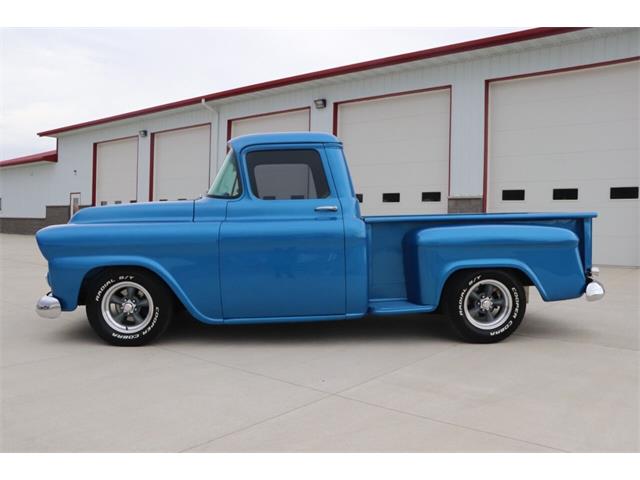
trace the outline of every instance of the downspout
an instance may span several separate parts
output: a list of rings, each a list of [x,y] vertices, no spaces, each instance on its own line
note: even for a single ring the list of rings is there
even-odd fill
[[[216,171],[217,171],[219,167],[218,162],[219,140],[220,135],[219,134],[220,130],[219,119],[219,112],[206,103],[205,98],[201,98],[201,102],[202,107],[211,112],[215,114],[216,135],[215,136],[216,141],[215,142],[215,146],[213,154],[213,159],[215,163]],[[209,171],[209,183],[212,179],[211,171]]]

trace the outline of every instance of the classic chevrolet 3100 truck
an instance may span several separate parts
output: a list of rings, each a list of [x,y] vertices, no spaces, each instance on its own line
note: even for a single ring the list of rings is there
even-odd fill
[[[47,279],[53,291],[37,301],[37,312],[50,319],[84,304],[90,324],[101,338],[115,345],[143,345],[158,337],[167,328],[176,307],[182,307],[203,323],[216,324],[360,319],[368,315],[424,314],[439,310],[447,313],[455,330],[468,342],[496,342],[515,332],[526,311],[525,289],[534,285],[546,302],[585,296],[589,300],[602,298],[604,287],[591,277],[598,273],[591,260],[593,213],[545,214],[469,214],[362,217],[339,139],[324,133],[284,133],[243,136],[230,140],[228,154],[207,196],[195,201],[119,205],[82,209],[65,225],[48,227],[37,232],[37,242],[50,267]]]

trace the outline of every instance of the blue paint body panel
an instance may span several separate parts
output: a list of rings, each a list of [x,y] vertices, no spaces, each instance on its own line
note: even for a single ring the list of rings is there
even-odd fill
[[[293,322],[360,318],[367,314],[386,315],[431,312],[438,307],[446,280],[459,269],[496,268],[517,269],[529,278],[547,302],[581,296],[587,283],[586,273],[591,267],[591,233],[593,213],[541,214],[493,214],[362,217],[339,139],[324,133],[285,133],[242,136],[229,141],[237,159],[243,193],[237,198],[204,198],[194,201],[148,203],[87,208],[77,213],[67,225],[49,227],[37,232],[38,245],[49,264],[48,280],[64,311],[74,310],[81,299],[83,281],[104,267],[133,266],[149,269],[165,281],[192,316],[205,323]],[[249,151],[273,149],[313,149],[320,156],[330,192],[326,198],[302,200],[263,200],[253,196],[248,181],[245,157]],[[334,206],[336,211],[316,211],[322,206]]]

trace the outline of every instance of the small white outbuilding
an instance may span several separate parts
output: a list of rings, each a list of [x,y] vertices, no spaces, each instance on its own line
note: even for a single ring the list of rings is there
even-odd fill
[[[640,215],[638,198],[640,159],[640,30],[635,28],[538,28],[271,81],[42,132],[57,139],[57,152],[0,162],[0,231],[30,233],[43,225],[65,221],[72,209],[85,205],[192,199],[206,191],[224,157],[228,138],[249,133],[310,130],[332,132],[342,138],[363,214],[432,214],[454,212],[561,211],[594,210],[600,215],[594,223],[594,262],[601,264],[640,266]]]

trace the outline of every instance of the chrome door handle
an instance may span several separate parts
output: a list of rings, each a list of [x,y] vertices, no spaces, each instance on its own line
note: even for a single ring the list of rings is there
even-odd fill
[[[319,206],[315,208],[315,211],[320,212],[337,212],[338,208],[337,206],[333,205],[328,205],[326,206]]]

